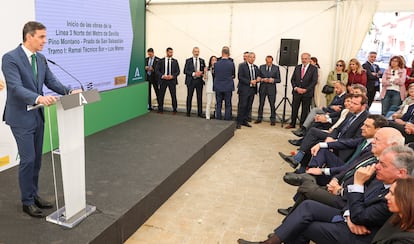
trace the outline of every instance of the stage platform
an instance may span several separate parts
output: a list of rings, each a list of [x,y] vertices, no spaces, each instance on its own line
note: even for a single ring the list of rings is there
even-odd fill
[[[212,155],[234,135],[235,123],[227,121],[208,120],[195,117],[188,117],[181,115],[173,115],[167,112],[162,115],[153,112],[148,114],[87,137],[85,140],[87,204],[97,206],[97,211],[71,230],[48,222],[44,219],[31,218],[21,211],[20,194],[18,183],[18,167],[13,168],[0,173],[0,243],[14,244],[33,243],[45,244],[50,243],[68,243],[72,244],[85,243],[123,243]],[[51,155],[46,153],[43,158],[40,180],[40,195],[46,199],[54,202],[54,194]],[[63,205],[63,191],[59,190],[59,202]],[[59,156],[55,156],[58,172],[60,172]],[[58,188],[61,189],[61,177],[58,173]],[[47,211],[48,215],[56,209]]]

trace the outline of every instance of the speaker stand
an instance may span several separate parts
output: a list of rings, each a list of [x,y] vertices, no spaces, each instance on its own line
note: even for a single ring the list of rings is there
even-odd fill
[[[292,108],[292,104],[291,102],[287,96],[288,77],[289,66],[285,66],[286,72],[285,82],[284,87],[284,96],[275,109],[277,111],[280,106],[283,102],[283,110],[282,117],[279,116],[277,112],[276,111],[276,116],[281,122],[281,126],[283,127],[285,123],[289,121],[291,118],[292,117],[286,118],[286,110],[287,102]]]

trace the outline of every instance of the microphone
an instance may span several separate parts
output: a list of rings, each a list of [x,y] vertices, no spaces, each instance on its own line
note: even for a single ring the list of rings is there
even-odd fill
[[[45,59],[49,62],[58,67],[72,78],[76,81],[77,81],[80,86],[82,90],[82,91],[86,91],[85,90],[82,84],[77,78],[67,71],[61,66],[55,62],[49,59]]]

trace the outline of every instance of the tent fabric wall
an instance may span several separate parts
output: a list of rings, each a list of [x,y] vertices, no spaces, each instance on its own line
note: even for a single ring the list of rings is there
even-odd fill
[[[191,56],[191,50],[193,46],[199,46],[203,58],[207,59],[212,55],[220,55],[221,46],[229,45],[237,66],[242,60],[242,52],[247,51],[254,51],[256,55],[256,64],[263,64],[265,56],[270,54],[276,57],[275,63],[279,63],[277,59],[279,50],[280,39],[285,38],[300,39],[300,52],[308,52],[319,59],[322,74],[320,88],[324,85],[328,72],[333,68],[335,60],[340,58],[348,60],[356,55],[368,28],[375,11],[414,11],[414,4],[413,0],[403,0],[389,1],[385,0],[305,1],[298,0],[272,1],[226,1],[210,3],[195,3],[201,1],[191,1],[157,0],[151,0],[147,7],[147,47],[153,47],[158,56],[164,56],[166,47],[170,46],[174,48],[174,54],[183,70],[185,59]],[[177,90],[177,96],[179,103],[179,108],[184,109],[187,91],[184,82],[184,75],[180,74]],[[286,73],[284,68],[281,69],[282,84],[277,85],[278,91],[276,105],[283,96],[283,85]],[[335,22],[337,17],[336,8],[337,2],[340,9],[338,19],[340,24],[335,30]],[[233,95],[233,108],[237,106],[237,96]],[[291,98],[291,89],[288,83],[288,97]],[[293,71],[293,67],[289,67],[289,78]],[[257,100],[256,96],[254,113],[257,111]],[[168,94],[165,103],[170,103]],[[339,32],[335,39],[335,31]],[[359,18],[352,22],[352,18]],[[265,111],[269,107],[265,104]]]

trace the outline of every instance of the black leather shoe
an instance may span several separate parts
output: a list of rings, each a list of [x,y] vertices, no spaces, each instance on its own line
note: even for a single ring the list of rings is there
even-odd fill
[[[247,122],[246,122],[241,125],[248,127],[253,127]]]
[[[198,117],[203,118],[205,118],[205,115],[201,114],[199,114]]]
[[[241,129],[241,125],[239,124],[237,124],[236,129]]]
[[[243,239],[239,239],[236,241],[240,244],[259,244],[263,242],[253,242],[247,241]]]
[[[300,146],[301,144],[300,140],[296,140],[290,139],[288,141],[291,145],[296,146]]]
[[[44,213],[35,205],[23,205],[22,209],[24,210],[22,211],[33,217],[40,218],[41,218],[45,217]]]
[[[271,124],[271,126],[275,126],[275,122],[271,122],[270,126]]]
[[[299,162],[296,162],[296,161],[293,156],[290,156],[286,155],[281,152],[279,152],[280,158],[281,156],[284,161],[286,161],[294,170],[299,164]]]
[[[314,177],[309,174],[305,173],[300,174],[292,173],[287,173],[283,178],[284,182],[294,186],[300,186],[305,180],[316,181]]]
[[[38,207],[44,209],[49,209],[53,207],[53,204],[37,196],[37,197],[34,198],[35,204]]]
[[[258,124],[262,123],[262,120],[257,120],[253,123]]]
[[[277,209],[277,212],[280,214],[285,216],[289,215],[293,208],[291,207],[286,208],[288,209],[283,209],[281,208]]]
[[[253,119],[249,118],[248,117],[247,122],[252,122],[252,120]]]
[[[299,129],[291,132],[293,133],[293,134],[299,137],[303,137],[305,133],[305,130],[302,128]]]

